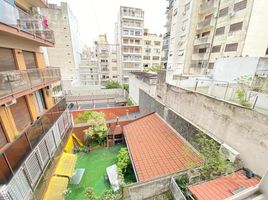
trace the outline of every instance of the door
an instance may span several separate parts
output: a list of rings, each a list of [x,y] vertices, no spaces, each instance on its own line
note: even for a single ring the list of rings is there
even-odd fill
[[[30,125],[31,121],[32,122],[30,113],[28,107],[25,97],[22,97],[18,98],[16,103],[10,106],[11,112],[13,116],[17,129],[19,132],[23,131],[26,127]]]

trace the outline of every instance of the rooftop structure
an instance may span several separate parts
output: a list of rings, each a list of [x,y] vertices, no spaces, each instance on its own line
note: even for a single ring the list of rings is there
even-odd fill
[[[246,172],[242,170],[229,175],[228,175],[209,181],[196,185],[189,187],[189,189],[193,196],[196,200],[206,200],[211,199],[216,200],[223,200],[236,194],[248,188],[255,186],[260,182],[260,178],[256,177],[250,178],[246,177],[245,173]]]
[[[183,171],[189,169],[202,163],[203,161],[199,155],[190,147],[184,139],[183,139],[156,114],[150,114],[139,119],[123,127],[124,136],[129,150],[133,167],[136,173],[136,177],[138,181],[145,181],[156,178],[162,176],[174,173]]]

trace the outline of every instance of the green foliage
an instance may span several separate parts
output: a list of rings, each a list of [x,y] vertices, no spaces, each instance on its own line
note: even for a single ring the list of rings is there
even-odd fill
[[[176,181],[177,184],[181,190],[184,195],[187,196],[187,186],[189,183],[189,179],[185,173],[184,175],[183,175],[178,179]]]
[[[85,189],[85,193],[84,191],[86,197],[90,200],[99,200],[99,199],[96,195],[93,190],[93,188],[89,187]]]
[[[102,194],[101,199],[102,200],[120,200],[122,198],[122,194],[119,192],[114,192],[110,189],[108,190],[107,190]]]
[[[236,93],[238,97],[240,104],[246,107],[250,107],[252,106],[250,102],[246,100],[246,93],[242,88],[238,88],[236,91]]]
[[[74,149],[74,152],[77,153],[83,152],[84,153],[89,153],[90,151],[90,149],[86,146],[82,146],[84,147],[78,147]]]
[[[144,72],[157,72],[161,70],[162,69],[161,66],[154,66],[150,67],[146,67],[144,68]]]
[[[129,94],[129,84],[123,84],[123,89],[127,91]]]
[[[104,113],[100,112],[90,111],[85,111],[84,113],[79,115],[76,120],[79,122],[86,122],[90,127],[84,131],[85,133],[85,137],[86,145],[89,146],[90,142],[90,140],[94,137],[100,145],[103,144],[104,141],[107,136],[107,132],[108,130],[106,125],[106,121],[104,117]]]
[[[119,173],[122,177],[123,179],[126,172],[128,165],[130,165],[130,159],[127,148],[125,147],[123,148],[121,148],[117,156],[118,162],[117,161],[117,166]]]
[[[132,99],[128,98],[127,103],[128,106],[133,106],[135,104],[130,100]]]
[[[121,88],[121,86],[119,82],[117,81],[110,80],[106,82],[105,86],[108,90],[109,89]]]
[[[203,156],[205,161],[202,165],[201,168],[200,172],[201,174],[201,178],[204,180],[208,180],[214,178],[231,171],[233,170],[231,164],[227,159],[225,155],[219,151],[219,146],[214,140],[210,138],[204,133],[200,132],[196,137],[194,142],[196,147]]]

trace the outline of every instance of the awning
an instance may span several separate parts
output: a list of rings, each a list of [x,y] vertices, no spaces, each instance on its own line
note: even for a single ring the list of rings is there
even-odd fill
[[[53,176],[50,181],[48,185],[48,188],[45,195],[44,200],[63,200],[65,199],[65,195],[64,195],[67,189],[68,183],[68,178],[66,177],[61,177]]]
[[[77,155],[73,154],[65,153],[63,153],[59,161],[55,171],[54,174],[54,175],[63,176],[69,177],[69,178],[73,176],[73,174],[77,159]]]

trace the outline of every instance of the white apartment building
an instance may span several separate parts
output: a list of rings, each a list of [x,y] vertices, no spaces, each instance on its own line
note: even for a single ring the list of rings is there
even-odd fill
[[[95,51],[97,62],[97,64],[99,71],[101,83],[102,86],[105,86],[105,83],[110,80],[121,82],[120,66],[118,64],[117,54],[118,52],[118,45],[116,44],[110,44],[108,43],[106,35],[99,35],[99,39],[95,43]]]
[[[49,24],[50,29],[54,30],[55,42],[55,47],[51,48],[47,48],[47,55],[50,66],[59,67],[61,71],[62,78],[63,88],[68,88],[74,81],[78,79],[78,70],[80,59],[81,50],[79,40],[78,24],[76,19],[66,2],[61,2],[60,6],[53,4],[49,4],[49,8],[42,8],[41,11],[42,15],[46,16]]]
[[[162,45],[162,35],[153,34],[148,32],[148,29],[144,29],[143,45],[142,52],[142,58],[143,68],[157,66],[161,66]]]
[[[121,6],[120,8],[119,17],[116,29],[117,36],[116,41],[119,45],[120,65],[121,65],[123,80],[124,82],[128,82],[129,71],[140,71],[142,68],[142,44],[144,29],[144,11],[138,8],[126,7]]]
[[[171,25],[170,45],[167,68],[167,82],[171,84],[182,75],[195,75],[208,74],[213,69],[214,63],[217,59],[222,57],[251,56],[259,57],[267,55],[268,39],[268,24],[263,21],[267,16],[268,5],[266,0],[198,0],[194,1],[188,0],[174,0],[173,5],[173,11]]]

